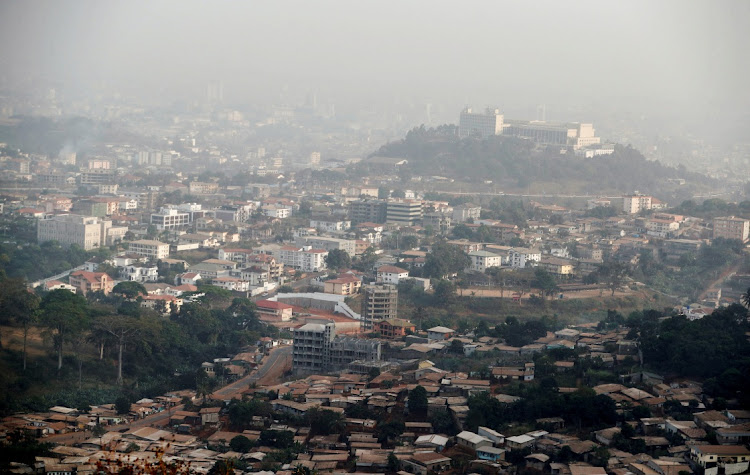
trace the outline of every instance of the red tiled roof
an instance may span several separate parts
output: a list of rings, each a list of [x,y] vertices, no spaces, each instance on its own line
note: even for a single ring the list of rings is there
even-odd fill
[[[260,300],[255,302],[257,307],[261,308],[277,310],[292,309],[293,306],[279,302],[275,301],[267,300]]]

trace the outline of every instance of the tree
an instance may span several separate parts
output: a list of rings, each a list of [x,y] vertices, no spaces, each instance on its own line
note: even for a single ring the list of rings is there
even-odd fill
[[[122,294],[125,298],[132,299],[136,298],[140,295],[147,295],[147,292],[145,286],[139,282],[131,281],[123,281],[114,286],[111,292],[118,294]]]
[[[23,329],[23,369],[26,370],[27,363],[26,358],[27,337],[29,329],[38,319],[38,311],[40,300],[34,293],[28,290],[23,279],[13,279],[3,278],[0,282],[0,318],[20,325]],[[0,340],[0,348],[3,347]]]
[[[42,299],[41,306],[41,320],[43,324],[51,329],[55,332],[54,341],[58,356],[58,371],[62,368],[63,350],[63,344],[69,333],[83,330],[87,325],[88,320],[87,307],[87,303],[84,297],[63,289],[57,289],[50,292]]]
[[[424,387],[419,385],[409,392],[408,399],[408,407],[409,413],[424,417],[427,413],[428,405],[428,400],[426,391]]]
[[[456,291],[456,286],[452,282],[443,279],[438,282],[435,286],[434,291],[434,298],[437,304],[444,307],[451,305],[455,301]]]
[[[231,450],[242,453],[246,453],[254,446],[253,442],[243,435],[239,435],[230,440],[230,446]]]
[[[390,472],[398,472],[400,469],[400,462],[393,452],[392,452],[388,455],[387,464],[387,470]]]
[[[542,294],[546,296],[550,296],[554,294],[558,288],[557,283],[554,278],[549,272],[542,268],[537,268],[535,271],[534,278],[531,283],[532,287],[539,289]]]
[[[127,414],[130,412],[131,404],[129,399],[124,395],[120,395],[115,401],[115,405],[116,413],[121,415],[123,414]]]
[[[444,241],[440,241],[433,245],[431,252],[427,255],[423,269],[423,276],[441,279],[453,274],[461,272],[471,265],[471,259],[464,251],[457,246],[451,245]]]
[[[340,249],[335,249],[328,252],[328,254],[325,259],[326,264],[329,269],[337,270],[351,267],[351,258],[349,254],[344,250]]]
[[[124,315],[110,315],[98,319],[95,326],[99,331],[107,333],[113,337],[117,345],[118,355],[117,376],[116,381],[118,385],[123,385],[123,354],[126,344],[140,334],[143,334],[150,331],[155,333],[157,325],[156,321],[148,317],[135,317]]]
[[[746,292],[742,294],[741,298],[741,302],[749,309],[750,309],[750,287],[749,287]]]
[[[628,266],[618,262],[607,262],[601,266],[598,272],[606,284],[607,288],[611,290],[611,295],[614,296],[616,290],[621,287],[630,272]]]

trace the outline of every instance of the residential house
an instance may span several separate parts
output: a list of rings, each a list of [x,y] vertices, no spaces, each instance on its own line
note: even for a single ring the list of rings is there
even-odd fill
[[[391,339],[401,339],[407,335],[415,332],[416,326],[407,320],[401,319],[386,319],[374,323],[373,328],[375,332],[379,333],[382,338]]]
[[[77,293],[84,295],[90,292],[102,291],[105,295],[110,293],[115,284],[111,279],[108,274],[101,272],[89,272],[80,270],[82,271],[76,271],[70,274],[69,279],[70,285],[76,288]]]
[[[397,285],[400,279],[408,278],[409,274],[409,271],[395,266],[389,265],[385,265],[377,268],[377,274],[376,281],[379,283],[384,283]]]
[[[337,278],[324,281],[324,292],[327,293],[339,295],[353,295],[358,294],[362,284],[361,278],[351,274],[340,274]]]

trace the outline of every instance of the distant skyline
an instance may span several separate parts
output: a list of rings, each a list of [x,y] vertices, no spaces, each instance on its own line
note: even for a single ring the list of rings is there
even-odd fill
[[[531,2],[375,1],[347,2],[342,0],[251,2],[219,1],[29,1],[0,3],[0,75],[8,84],[26,84],[35,79],[58,81],[65,91],[85,94],[100,83],[149,101],[194,100],[204,98],[208,80],[222,80],[226,102],[233,103],[273,102],[284,88],[299,97],[316,90],[320,99],[335,102],[338,110],[394,101],[434,104],[433,112],[459,110],[463,105],[496,106],[514,112],[529,111],[525,118],[533,118],[538,104],[547,104],[548,118],[560,120],[564,110],[622,109],[624,114],[677,116],[694,127],[712,119],[750,121],[750,90],[744,85],[750,69],[750,33],[750,3],[744,0],[707,2],[665,1],[575,1],[543,0]]]

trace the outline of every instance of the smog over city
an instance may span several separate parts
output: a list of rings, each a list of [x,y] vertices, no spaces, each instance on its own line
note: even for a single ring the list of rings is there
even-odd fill
[[[262,473],[571,474],[725,474],[750,472],[750,214],[750,2],[743,0],[342,1],[31,0],[0,2],[0,435],[0,473]]]

